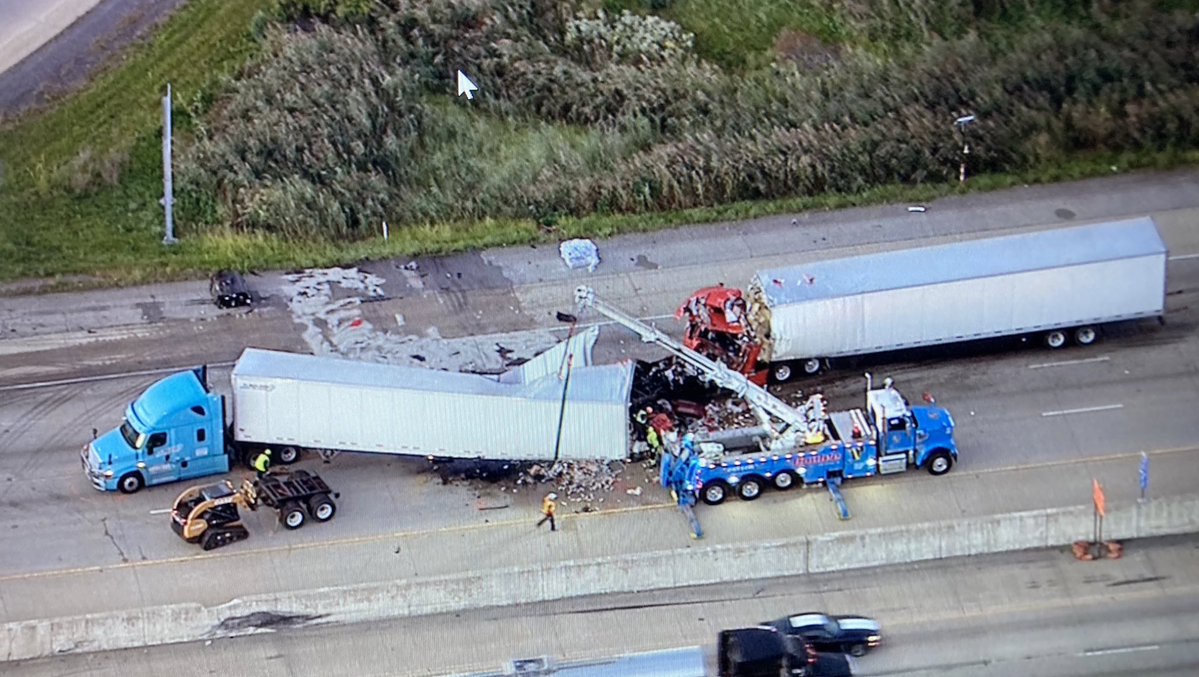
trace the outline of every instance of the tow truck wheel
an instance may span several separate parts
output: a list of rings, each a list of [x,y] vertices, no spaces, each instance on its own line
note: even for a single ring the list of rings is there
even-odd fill
[[[285,465],[289,465],[298,461],[300,457],[300,451],[298,448],[291,446],[284,446],[279,451],[278,461]]]
[[[953,460],[951,454],[946,451],[939,451],[932,454],[927,464],[930,474],[937,476],[944,475],[952,468]]]
[[[701,497],[705,504],[712,505],[718,505],[724,502],[728,495],[729,487],[725,482],[717,480],[703,487],[701,493]]]
[[[751,476],[742,479],[737,488],[738,495],[742,500],[749,501],[755,500],[761,496],[763,487],[763,479]]]
[[[1057,349],[1063,347],[1067,341],[1067,337],[1065,332],[1059,330],[1056,330],[1045,333],[1045,342],[1048,347],[1052,349]]]
[[[795,476],[793,473],[786,471],[782,471],[775,475],[773,482],[775,488],[781,491],[787,490],[793,487],[795,482]]]
[[[144,485],[144,480],[140,473],[135,472],[131,472],[122,476],[118,482],[118,487],[121,493],[132,494],[140,490]]]
[[[319,522],[326,522],[330,520],[334,517],[336,511],[336,507],[334,503],[327,495],[322,494],[310,498],[308,504],[309,513],[313,519]]]
[[[1097,332],[1093,327],[1087,326],[1076,328],[1074,335],[1074,339],[1077,344],[1081,346],[1087,346],[1093,344],[1097,338]]]
[[[284,527],[290,530],[294,530],[303,526],[306,520],[306,516],[304,510],[296,502],[287,502],[280,510],[279,518]]]
[[[864,656],[866,652],[866,648],[864,644],[858,643],[850,646],[847,653],[855,657],[860,657]]]

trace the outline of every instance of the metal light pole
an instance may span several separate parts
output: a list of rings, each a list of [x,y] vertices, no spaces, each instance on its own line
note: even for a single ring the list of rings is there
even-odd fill
[[[962,157],[959,170],[959,182],[964,183],[966,179],[968,158],[971,153],[968,140],[967,132],[967,128],[977,120],[974,114],[958,117],[954,122],[954,126],[961,135],[963,144],[962,153]]]
[[[163,106],[163,171],[164,195],[161,201],[165,214],[165,235],[163,239],[163,245],[174,245],[179,241],[174,237],[173,218],[172,144],[172,129],[171,114],[172,104],[171,87],[168,83],[166,96],[162,98]]]
[[[576,316],[571,314],[558,312],[556,316],[559,321],[571,323],[566,340],[562,364],[560,365],[559,376],[563,381],[562,393],[560,403],[553,459],[555,466],[559,460],[565,409],[571,372],[573,365],[573,354],[570,343],[577,325],[578,320]]]

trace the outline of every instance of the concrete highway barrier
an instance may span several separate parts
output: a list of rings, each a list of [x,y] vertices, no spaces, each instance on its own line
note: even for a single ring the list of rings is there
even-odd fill
[[[631,554],[414,579],[241,598],[216,607],[180,604],[71,617],[7,622],[0,633],[0,656],[9,661],[73,653],[94,652],[236,636],[325,623],[350,623],[551,601],[575,597],[777,577],[1068,545],[1090,537],[1093,526],[1092,506],[1086,505],[819,535],[782,540]],[[1108,503],[1104,539],[1123,540],[1199,532],[1199,498],[1199,494],[1158,498],[1139,503]]]

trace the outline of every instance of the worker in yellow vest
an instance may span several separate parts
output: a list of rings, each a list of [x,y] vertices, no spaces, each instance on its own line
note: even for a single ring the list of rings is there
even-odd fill
[[[270,466],[272,452],[270,448],[266,448],[253,459],[252,466],[256,472],[259,481],[268,473]]]

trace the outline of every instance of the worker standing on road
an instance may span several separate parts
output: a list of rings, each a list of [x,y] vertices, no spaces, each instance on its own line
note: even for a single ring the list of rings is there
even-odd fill
[[[268,473],[271,462],[271,458],[272,452],[270,448],[266,448],[253,459],[252,465],[257,474],[257,478],[260,480]]]
[[[555,516],[557,494],[551,492],[544,497],[542,507],[542,519],[536,524],[536,528],[540,528],[547,520],[550,523],[551,531],[556,531]]]

